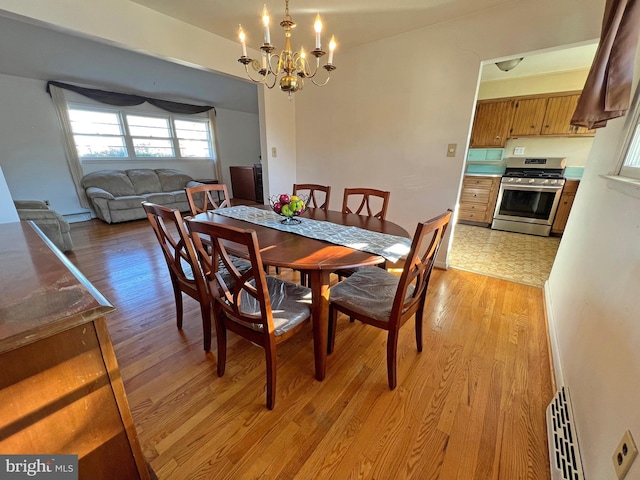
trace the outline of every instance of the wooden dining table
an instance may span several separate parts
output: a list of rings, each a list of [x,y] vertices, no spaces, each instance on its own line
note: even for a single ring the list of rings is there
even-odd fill
[[[339,245],[235,219],[210,211],[191,217],[196,221],[213,222],[256,231],[263,263],[270,266],[290,268],[309,275],[310,288],[312,292],[311,305],[314,347],[315,373],[316,379],[320,381],[324,379],[326,370],[330,274],[335,270],[381,264],[386,260],[381,256]],[[306,218],[349,226],[353,226],[372,231],[409,238],[408,232],[402,227],[392,222],[371,217],[310,208],[302,216]],[[257,205],[256,208],[270,210],[268,205]],[[233,252],[242,257],[244,252]]]

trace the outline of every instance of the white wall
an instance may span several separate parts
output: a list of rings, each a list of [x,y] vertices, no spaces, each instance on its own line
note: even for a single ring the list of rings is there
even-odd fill
[[[505,147],[505,157],[514,156],[514,147],[525,147],[525,154],[516,156],[542,157],[563,157],[567,158],[566,167],[584,167],[587,162],[593,142],[593,137],[563,138],[544,138],[537,137],[533,138],[517,138],[507,140]]]
[[[19,218],[16,210],[8,187],[1,167],[0,170],[0,223],[19,222]]]
[[[598,176],[615,171],[625,131],[625,118],[608,122],[607,127],[598,131],[547,286],[551,337],[557,340],[555,352],[557,377],[571,390],[586,479],[616,480],[610,456],[625,430],[630,429],[638,445],[640,437],[640,301],[640,188],[625,190]],[[640,463],[637,459],[626,478],[640,479]],[[636,83],[640,68],[640,56],[636,63]]]
[[[391,190],[388,218],[413,233],[417,222],[428,219],[445,210],[456,206],[468,140],[481,62],[488,59],[580,42],[599,37],[604,0],[546,0],[512,2],[454,21],[391,38],[336,55],[337,69],[328,85],[321,88],[307,87],[297,100],[296,112],[298,180],[329,184],[337,194],[332,195],[331,208],[339,208],[343,187],[367,186]],[[448,143],[458,144],[456,158],[446,156]],[[448,248],[446,244],[441,251],[440,264]]]
[[[478,96],[479,100],[505,97],[571,91],[578,91],[583,89],[589,70],[580,70],[550,74],[545,74],[509,79],[498,80],[482,82],[479,87]]]

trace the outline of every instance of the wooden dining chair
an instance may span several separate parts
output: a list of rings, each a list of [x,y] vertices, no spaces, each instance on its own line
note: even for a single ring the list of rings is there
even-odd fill
[[[376,189],[366,188],[345,188],[343,198],[342,212],[346,214],[354,213],[355,214],[377,218],[381,220],[385,220],[390,198],[390,192]],[[358,268],[351,268],[349,269],[342,269],[334,272],[338,277],[339,280],[352,275]],[[380,267],[385,268],[386,263],[381,263]]]
[[[335,343],[338,311],[362,322],[387,331],[387,368],[389,389],[395,389],[397,382],[397,353],[399,328],[415,315],[415,332],[418,353],[422,351],[422,324],[428,284],[437,254],[453,211],[448,211],[428,221],[418,224],[402,273],[399,277],[377,267],[363,267],[348,278],[330,288],[329,326],[327,352],[332,354]]]
[[[204,184],[187,188],[186,186],[185,190],[192,215],[196,215],[208,211],[231,206],[228,190],[226,184]]]
[[[345,188],[344,192],[342,210],[343,213],[354,213],[360,215],[364,215],[377,218],[381,220],[385,220],[390,196],[390,192],[376,189],[366,188]]]
[[[222,377],[225,373],[227,346],[227,329],[262,347],[265,351],[267,384],[266,393],[266,407],[273,410],[276,396],[276,345],[289,338],[301,329],[310,318],[311,292],[308,288],[265,275],[256,233],[250,229],[246,230],[226,225],[187,219],[187,227],[195,245],[214,313],[218,354],[217,374]],[[229,245],[247,251],[251,266],[244,272],[237,269],[227,249]],[[202,238],[211,242],[213,249],[207,249]],[[222,266],[228,271],[228,275],[219,274]]]
[[[293,195],[304,194],[309,195],[309,199],[307,203],[307,207],[312,208],[319,208],[328,212],[331,188],[332,187],[315,184],[293,184]]]
[[[142,204],[163,252],[168,267],[175,298],[177,325],[178,329],[182,329],[183,321],[183,309],[182,292],[199,302],[202,319],[204,343],[204,351],[211,351],[211,311],[209,298],[204,280],[195,252],[193,245],[183,223],[183,219],[179,211],[144,201]]]

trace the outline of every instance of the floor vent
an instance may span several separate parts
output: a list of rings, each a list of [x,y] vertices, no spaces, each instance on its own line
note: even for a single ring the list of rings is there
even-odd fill
[[[562,387],[556,394],[548,406],[546,412],[549,454],[552,480],[584,480],[584,476],[577,439],[573,414],[568,390]]]

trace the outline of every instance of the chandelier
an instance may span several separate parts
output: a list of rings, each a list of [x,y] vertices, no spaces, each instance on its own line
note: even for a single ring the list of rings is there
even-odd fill
[[[269,27],[270,17],[265,5],[263,10],[262,19],[264,30],[264,44],[260,47],[261,53],[261,61],[252,59],[247,56],[246,37],[244,30],[239,25],[239,36],[242,48],[242,56],[237,60],[244,65],[248,78],[254,82],[263,84],[271,90],[278,83],[281,90],[288,93],[290,100],[293,93],[303,89],[305,79],[310,79],[312,83],[318,86],[323,86],[329,81],[331,72],[337,68],[333,64],[333,59],[336,42],[332,35],[329,45],[328,61],[321,67],[327,72],[323,81],[318,81],[315,76],[320,70],[320,58],[326,54],[322,49],[321,40],[322,22],[318,13],[314,24],[315,34],[315,49],[310,52],[315,58],[315,62],[310,62],[304,49],[293,52],[291,46],[291,31],[296,26],[289,13],[289,0],[285,0],[285,16],[279,25],[285,29],[285,47],[280,53],[273,54],[275,48],[271,43]],[[248,65],[261,77],[254,78]],[[313,70],[310,63],[315,63]]]

